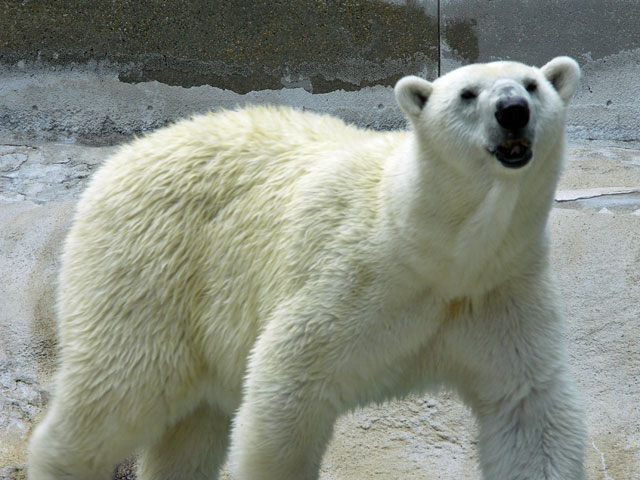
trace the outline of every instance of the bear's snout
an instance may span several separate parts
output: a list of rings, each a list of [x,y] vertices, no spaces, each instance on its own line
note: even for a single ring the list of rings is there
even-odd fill
[[[510,130],[517,130],[523,128],[529,123],[530,111],[528,102],[523,96],[509,96],[507,95],[499,98],[496,104],[496,108],[495,117],[501,127]]]

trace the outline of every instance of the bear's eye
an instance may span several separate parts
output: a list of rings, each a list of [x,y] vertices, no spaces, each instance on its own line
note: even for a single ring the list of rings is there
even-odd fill
[[[477,96],[477,92],[471,89],[465,89],[461,91],[460,96],[462,99],[467,100],[475,99]]]
[[[531,93],[535,92],[537,89],[537,82],[533,81],[528,81],[527,83],[526,81],[525,87],[528,92]]]

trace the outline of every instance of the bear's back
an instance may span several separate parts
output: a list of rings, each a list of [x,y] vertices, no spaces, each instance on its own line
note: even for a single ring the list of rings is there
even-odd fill
[[[375,143],[391,144],[389,135],[358,129],[332,117],[270,107],[260,107],[198,116],[158,131],[126,145],[97,172],[82,197],[66,244],[60,283],[60,308],[62,341],[75,320],[86,321],[85,311],[110,313],[96,316],[115,337],[121,319],[161,319],[163,335],[184,336],[181,324],[189,324],[189,336],[213,347],[212,338],[237,336],[249,339],[279,301],[291,295],[303,280],[298,273],[315,260],[298,249],[326,249],[334,234],[329,230],[341,222],[357,208],[373,208],[371,199],[358,196],[358,182],[374,189],[381,162],[366,152],[354,155],[352,151],[381,150]],[[136,334],[142,335],[155,327],[140,323]],[[294,249],[298,260],[305,266],[289,264]],[[304,234],[316,240],[294,245]],[[308,222],[313,232],[294,222]]]

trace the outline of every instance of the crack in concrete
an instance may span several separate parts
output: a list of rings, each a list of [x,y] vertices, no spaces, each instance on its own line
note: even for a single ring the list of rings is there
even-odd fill
[[[602,465],[602,471],[604,475],[604,479],[607,480],[616,480],[608,474],[608,471],[604,455],[596,445],[594,440],[592,438],[592,445],[593,447],[600,456]]]
[[[626,195],[640,193],[640,187],[605,187],[603,188],[597,188],[574,190],[560,190],[556,192],[555,201],[558,202],[569,202],[606,196],[622,195]]]

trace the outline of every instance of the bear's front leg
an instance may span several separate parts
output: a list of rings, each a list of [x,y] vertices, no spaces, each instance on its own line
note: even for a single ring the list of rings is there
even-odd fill
[[[458,331],[462,357],[473,375],[461,384],[461,391],[465,391],[477,415],[480,429],[479,455],[483,476],[486,480],[585,480],[583,453],[585,436],[584,413],[569,371],[569,362],[564,339],[563,321],[556,304],[553,282],[543,279],[535,282],[514,283],[512,290],[488,303],[468,325],[461,325]]]
[[[331,347],[327,341],[327,327],[319,318],[308,322],[272,322],[260,336],[250,358],[244,388],[242,404],[235,418],[231,437],[230,466],[234,480],[313,480],[318,478],[320,463],[338,414],[337,407],[338,399],[331,379],[332,371],[326,369],[327,360]]]
[[[480,460],[484,478],[488,480],[587,480],[583,467],[583,445],[585,433],[582,421],[582,411],[575,397],[573,389],[566,373],[562,372],[552,379],[546,380],[542,386],[532,388],[527,394],[516,400],[507,398],[497,399],[493,402],[484,404],[479,412],[480,438],[479,446]]]

